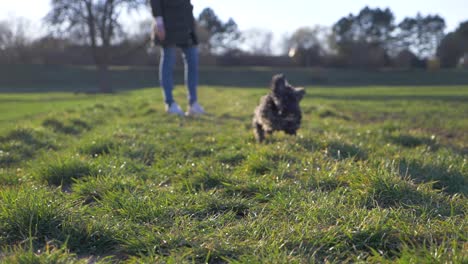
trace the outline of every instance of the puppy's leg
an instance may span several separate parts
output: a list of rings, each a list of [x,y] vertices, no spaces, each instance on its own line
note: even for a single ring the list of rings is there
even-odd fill
[[[254,122],[254,134],[257,141],[258,142],[263,142],[265,138],[265,132],[260,124],[256,122]]]
[[[297,131],[295,130],[285,130],[284,132],[289,135],[296,136],[297,135]]]

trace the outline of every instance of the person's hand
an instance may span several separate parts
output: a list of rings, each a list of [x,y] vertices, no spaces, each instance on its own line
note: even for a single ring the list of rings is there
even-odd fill
[[[166,31],[165,33],[164,23],[162,17],[156,17],[155,22],[153,28],[155,34],[158,38],[160,41],[164,41],[166,37]]]

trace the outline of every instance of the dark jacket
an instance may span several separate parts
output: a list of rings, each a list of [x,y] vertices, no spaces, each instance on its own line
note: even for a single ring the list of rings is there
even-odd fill
[[[195,31],[195,21],[193,15],[193,7],[190,0],[150,0],[153,17],[163,17],[166,34],[165,40],[161,42],[156,36],[154,37],[156,44],[160,44],[163,46],[188,46],[197,45],[198,43],[197,37]]]

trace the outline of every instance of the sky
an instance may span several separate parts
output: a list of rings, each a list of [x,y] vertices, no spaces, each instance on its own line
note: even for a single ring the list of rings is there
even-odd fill
[[[254,28],[269,30],[278,36],[294,32],[298,27],[319,25],[330,26],[343,17],[351,13],[356,15],[364,6],[384,8],[390,8],[395,14],[397,23],[407,16],[414,16],[419,12],[424,15],[437,14],[443,17],[446,21],[448,31],[454,30],[460,22],[468,20],[468,0],[319,0],[290,0],[286,1],[274,0],[237,0],[233,1],[219,0],[191,0],[194,7],[194,15],[197,16],[205,7],[211,7],[222,21],[226,21],[230,18],[234,19],[242,31]],[[32,0],[28,1],[20,0],[15,1],[9,0],[0,0],[0,21],[14,17],[23,17],[37,25],[41,19],[48,12],[50,0]],[[142,11],[140,16],[147,17],[151,14],[148,8],[148,12]]]

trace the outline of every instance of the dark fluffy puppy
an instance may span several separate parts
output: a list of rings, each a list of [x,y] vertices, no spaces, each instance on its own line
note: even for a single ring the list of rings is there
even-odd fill
[[[284,131],[286,134],[295,135],[300,126],[302,117],[301,110],[299,104],[305,93],[304,88],[295,88],[289,84],[283,74],[279,74],[272,77],[271,90],[267,95],[262,97],[259,104],[256,108],[254,113],[253,122],[254,135],[258,142],[262,142],[265,138],[265,134],[271,134],[275,131]]]

